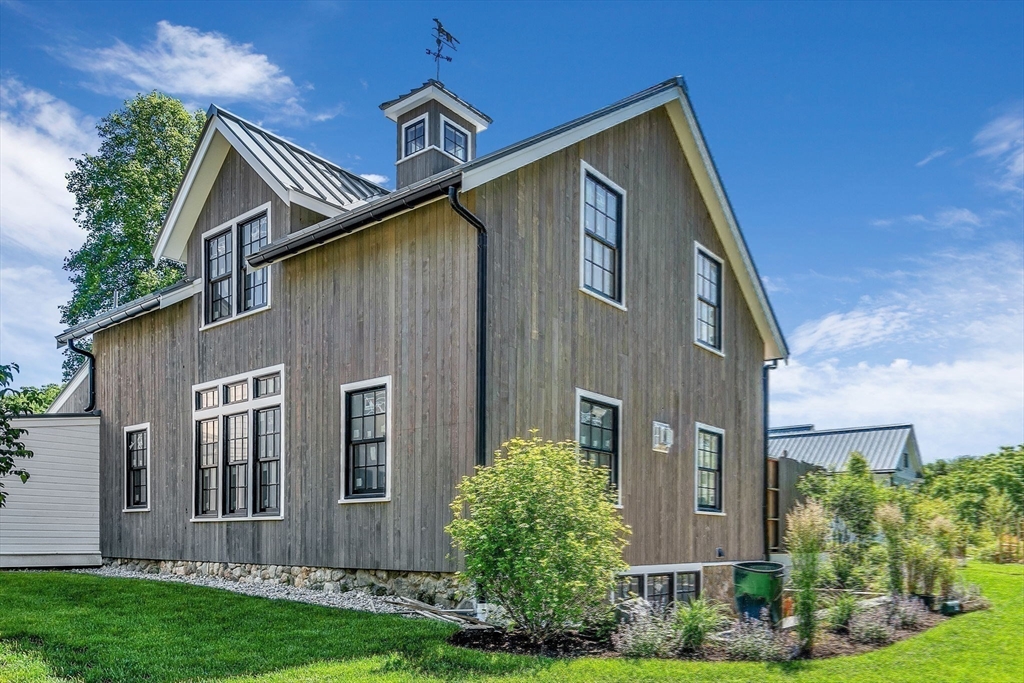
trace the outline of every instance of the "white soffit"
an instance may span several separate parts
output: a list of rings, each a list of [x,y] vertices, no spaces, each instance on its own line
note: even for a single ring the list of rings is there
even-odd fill
[[[436,100],[455,113],[472,124],[477,134],[488,128],[488,122],[471,109],[436,86],[430,85],[407,97],[399,100],[389,107],[383,110],[386,117],[391,120],[396,122],[400,116],[430,100]]]

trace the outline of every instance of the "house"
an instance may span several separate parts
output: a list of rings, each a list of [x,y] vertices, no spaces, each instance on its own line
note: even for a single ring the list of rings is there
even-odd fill
[[[877,481],[893,485],[909,485],[923,480],[921,457],[912,423],[890,425],[817,430],[811,425],[801,425],[772,428],[768,430],[769,458],[788,458],[819,467],[827,471],[841,470],[845,468],[849,455],[854,452],[860,452],[866,459]]]
[[[155,245],[154,256],[184,262],[188,277],[174,286],[117,307],[58,335],[59,346],[92,335],[96,405],[100,408],[100,551],[112,562],[289,582],[334,590],[360,585],[449,604],[460,560],[444,531],[457,484],[506,440],[537,428],[545,439],[577,439],[589,460],[607,469],[632,536],[625,555],[638,591],[657,601],[728,590],[732,562],[765,556],[765,361],[787,357],[787,349],[680,78],[671,79],[596,111],[492,153],[478,155],[477,139],[493,122],[479,110],[433,79],[381,107],[396,130],[397,188],[391,192],[220,108],[214,107]]]

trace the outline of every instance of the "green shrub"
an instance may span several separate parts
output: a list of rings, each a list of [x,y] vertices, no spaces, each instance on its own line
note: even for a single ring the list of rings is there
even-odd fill
[[[878,507],[876,511],[876,518],[886,541],[888,572],[887,588],[892,595],[902,595],[904,582],[903,570],[905,541],[903,536],[906,522],[902,512],[899,507],[891,503],[887,503]]]
[[[904,630],[916,630],[922,627],[924,618],[928,615],[928,610],[921,600],[911,597],[894,597],[889,607],[889,619],[892,626]]]
[[[672,656],[679,648],[678,633],[675,628],[675,608],[663,609],[654,606],[642,599],[634,599],[620,606],[623,618],[617,630],[611,637],[613,648],[618,652],[627,657],[643,658]]]
[[[856,614],[859,609],[858,602],[855,596],[850,594],[844,594],[839,597],[833,605],[829,608],[826,619],[829,630],[838,633],[843,633],[847,632],[851,618]]]
[[[812,648],[817,625],[818,594],[815,588],[818,584],[820,569],[820,554],[824,548],[826,539],[830,528],[829,520],[822,506],[813,499],[805,505],[797,503],[792,512],[787,515],[786,545],[792,558],[792,582],[796,589],[795,612],[798,618],[797,633],[803,654],[809,654]]]
[[[733,629],[726,643],[725,648],[731,659],[753,661],[784,661],[789,659],[789,649],[786,645],[784,635],[774,630],[767,618],[757,619],[744,615]]]
[[[678,636],[680,649],[687,652],[694,652],[702,648],[706,642],[708,636],[722,629],[729,621],[729,610],[727,606],[709,599],[701,597],[679,607],[674,612],[674,628]]]
[[[475,476],[463,478],[451,507],[454,518],[446,530],[453,538],[454,546],[465,553],[464,579],[476,584],[477,592],[504,609],[516,627],[538,642],[596,619],[607,609],[606,600],[614,587],[616,574],[628,568],[621,558],[629,528],[623,524],[608,486],[607,471],[582,461],[575,442],[554,443],[536,437],[505,442],[491,467],[478,467]]]
[[[890,623],[886,612],[881,609],[859,611],[851,618],[849,627],[850,639],[856,642],[867,644],[886,644],[892,642],[895,637],[895,630]]]

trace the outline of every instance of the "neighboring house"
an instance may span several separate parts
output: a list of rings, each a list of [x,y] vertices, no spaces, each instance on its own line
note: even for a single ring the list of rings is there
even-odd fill
[[[444,532],[457,484],[506,440],[537,428],[545,439],[577,439],[591,462],[607,468],[632,534],[626,554],[638,591],[656,601],[696,595],[702,583],[721,592],[732,581],[728,562],[765,557],[764,362],[788,356],[781,334],[680,79],[672,79],[590,114],[490,154],[477,156],[477,137],[492,120],[434,80],[381,107],[396,126],[397,190],[386,190],[215,106],[155,245],[154,256],[186,263],[187,280],[67,329],[58,344],[93,335],[96,406],[101,409],[101,550],[106,559],[184,562],[184,571],[221,571],[234,562],[236,575],[278,578],[288,566],[303,584],[355,581],[444,602],[452,597],[435,588],[462,565]]]
[[[894,485],[909,485],[923,480],[921,457],[912,423],[891,425],[821,430],[815,430],[813,425],[802,425],[773,428],[769,430],[769,457],[776,458],[786,457],[820,467],[827,471],[843,470],[851,453],[859,452],[866,458],[870,468],[878,481]]]

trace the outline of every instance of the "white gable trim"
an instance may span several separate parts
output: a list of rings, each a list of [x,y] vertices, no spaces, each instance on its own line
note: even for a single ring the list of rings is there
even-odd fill
[[[60,392],[51,405],[47,408],[46,413],[58,413],[88,376],[89,372],[89,364],[86,360],[80,366],[73,376]]]
[[[687,97],[681,88],[674,87],[596,119],[488,162],[484,158],[479,165],[472,164],[463,173],[462,191],[468,191],[638,116],[663,106],[668,113],[720,239],[724,245],[727,259],[730,263],[765,344],[763,357],[767,360],[788,357],[788,351],[749,253],[747,249]]]
[[[478,134],[488,128],[488,122],[462,103],[452,97],[433,84],[407,97],[400,99],[389,107],[383,110],[386,117],[395,122],[404,114],[431,100],[436,100],[471,124]]]

